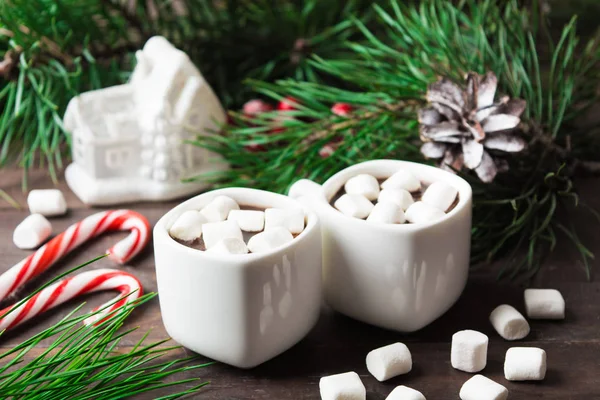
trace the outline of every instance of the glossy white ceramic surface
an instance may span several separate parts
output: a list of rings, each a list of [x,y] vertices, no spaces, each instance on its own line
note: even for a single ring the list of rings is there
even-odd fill
[[[290,189],[290,197],[295,198],[315,211],[321,223],[323,239],[323,266],[325,299],[332,308],[353,318],[378,326],[404,332],[415,331],[427,325],[447,311],[459,297],[466,283],[469,265],[472,204],[472,191],[470,185],[460,177],[441,169],[415,163],[392,160],[375,160],[358,164],[345,169],[334,175],[321,186],[307,180],[298,181]],[[409,170],[426,184],[441,180],[454,186],[459,191],[459,203],[442,219],[432,223],[392,225],[373,224],[363,220],[345,216],[328,203],[350,177],[365,173],[380,178],[388,177],[400,169]]]
[[[314,213],[307,211],[306,229],[291,242],[273,251],[257,254],[228,255],[205,252],[182,245],[169,236],[168,229],[180,214],[188,210],[201,208],[218,195],[230,196],[240,204],[258,207],[302,208],[301,204],[288,197],[255,189],[229,188],[205,193],[188,200],[170,211],[159,220],[154,229],[154,246],[159,297],[162,317],[166,329],[170,336],[185,347],[216,360],[242,368],[250,368],[269,360],[291,347],[303,338],[316,323],[320,309],[322,287],[321,282],[321,237],[318,219]]]

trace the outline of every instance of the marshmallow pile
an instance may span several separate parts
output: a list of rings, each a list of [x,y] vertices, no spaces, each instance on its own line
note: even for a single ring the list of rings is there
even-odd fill
[[[451,361],[453,368],[466,372],[475,373],[484,369],[487,363],[487,357],[488,337],[482,333],[470,330],[466,330],[455,333],[452,338]],[[506,352],[504,366],[505,379],[509,381],[539,381],[545,378],[547,366],[546,353],[543,349],[534,347],[512,347]],[[531,319],[563,319],[565,314],[565,302],[559,291],[552,289],[526,289],[524,295],[526,314]],[[529,324],[523,315],[513,307],[506,304],[502,304],[494,309],[490,315],[490,321],[495,330],[504,339],[510,341],[526,338],[530,331]],[[505,400],[508,396],[508,390],[503,386],[482,375],[475,375],[462,386],[459,396],[463,400]]]
[[[281,246],[293,240],[294,236],[304,231],[305,217],[303,210],[299,209],[290,209],[268,208],[264,211],[256,210],[245,210],[240,208],[236,201],[226,196],[217,196],[201,210],[189,210],[184,212],[178,217],[169,230],[170,237],[186,242],[202,239],[207,252],[225,254],[241,254],[266,252]],[[244,232],[253,234],[246,244],[244,240]]]
[[[383,224],[423,223],[432,222],[442,218],[454,203],[458,194],[456,188],[444,182],[439,181],[433,183],[427,187],[420,198],[415,202],[415,197],[422,191],[422,185],[418,178],[408,171],[400,170],[388,178],[380,185],[378,181],[374,176],[366,174],[359,174],[349,179],[344,186],[344,193],[334,203],[334,207],[347,216],[361,219],[365,219],[369,222]]]
[[[472,330],[464,330],[455,333],[452,337],[451,350],[451,364],[453,368],[470,373],[476,373],[481,371],[487,366],[488,336],[480,332]],[[509,381],[539,381],[545,378],[547,366],[546,353],[543,349],[534,347],[510,347],[505,355],[504,370],[505,379]],[[395,343],[369,352],[366,357],[367,370],[380,382],[410,372],[412,368],[412,356],[407,346],[401,343]],[[565,302],[559,291],[552,289],[528,289],[524,292],[526,315],[532,319],[563,319],[565,314]],[[322,377],[319,384],[322,400],[366,400],[366,389],[356,371]],[[500,336],[507,340],[516,340],[525,337],[529,332],[529,325],[523,316],[514,308],[508,305],[501,305],[491,313],[490,321]],[[504,400],[508,398],[508,391],[506,387],[480,374],[476,374],[466,381],[460,389],[459,396],[461,400]],[[385,400],[426,400],[421,392],[405,386],[397,386]]]
[[[13,233],[13,241],[16,246],[21,249],[34,249],[40,246],[51,236],[52,230],[51,224],[45,217],[64,215],[67,211],[67,205],[62,192],[57,189],[45,189],[41,190],[31,190],[28,195],[27,202],[31,214],[22,221],[15,229]]]

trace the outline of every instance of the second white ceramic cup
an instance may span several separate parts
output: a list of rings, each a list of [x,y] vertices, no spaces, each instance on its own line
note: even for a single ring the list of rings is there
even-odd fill
[[[325,299],[332,308],[353,318],[378,326],[404,332],[415,331],[429,324],[451,307],[460,295],[466,283],[469,269],[472,205],[472,190],[468,183],[456,175],[438,168],[416,163],[393,160],[374,160],[355,165],[338,172],[321,186],[309,180],[300,180],[291,187],[289,195],[316,211],[321,223],[323,239],[323,266]],[[411,172],[427,185],[435,181],[443,181],[455,187],[459,194],[458,204],[442,219],[432,223],[391,225],[376,224],[344,215],[331,205],[330,201],[349,178],[361,174],[369,174],[379,178],[386,178],[401,169]]]

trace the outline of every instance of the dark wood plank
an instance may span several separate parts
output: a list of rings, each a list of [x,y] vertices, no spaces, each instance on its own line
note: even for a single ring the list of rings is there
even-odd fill
[[[253,370],[241,370],[219,364],[188,374],[212,381],[211,385],[193,399],[318,399],[318,380],[324,375],[354,370],[360,374],[368,390],[368,400],[383,400],[395,385],[404,384],[420,389],[429,399],[456,399],[460,385],[471,376],[452,369],[449,362],[450,338],[455,331],[468,328],[482,331],[490,337],[489,360],[484,374],[507,386],[513,399],[543,398],[548,399],[600,399],[600,283],[587,281],[576,253],[564,242],[547,260],[544,268],[534,281],[533,286],[558,288],[567,301],[567,319],[559,322],[532,321],[532,331],[525,342],[510,343],[502,340],[493,330],[488,321],[489,312],[498,304],[509,303],[523,311],[523,283],[496,283],[495,272],[500,265],[473,273],[462,297],[444,316],[419,332],[404,335],[372,327],[334,313],[324,305],[322,315],[316,327],[307,337],[291,350]],[[505,351],[514,345],[543,347],[547,352],[549,364],[547,379],[541,383],[509,383],[504,380],[502,367]],[[395,341],[406,342],[413,354],[414,370],[409,374],[381,384],[367,373],[364,361],[366,353],[375,348]],[[0,203],[0,255],[0,273],[25,257],[29,252],[16,249],[11,240],[13,228],[28,214],[26,209],[16,210],[5,203]],[[125,351],[146,331],[151,330],[149,340],[159,340],[167,337],[162,324],[157,299],[132,314],[127,325],[140,327],[140,331],[124,342],[121,350]],[[79,249],[37,280],[34,285],[102,253],[124,234],[116,233],[102,236]],[[0,348],[8,348],[55,322],[80,302],[72,301],[10,333],[0,339]],[[123,269],[138,275],[147,292],[157,290],[152,252],[149,248]],[[56,234],[74,222],[101,209],[86,208],[62,182],[60,186],[66,195],[70,210],[67,216],[52,219]],[[21,191],[21,174],[15,170],[2,170],[0,177],[0,186],[24,206],[26,196]],[[600,242],[597,238],[598,225],[592,224],[589,215],[578,211],[573,218],[584,223],[581,236],[595,252],[600,254]],[[153,223],[177,202],[136,204],[127,206],[142,213]],[[580,181],[582,198],[591,205],[600,209],[599,179]],[[30,186],[34,188],[52,187],[51,183],[43,172],[34,171],[30,177]],[[87,297],[91,307],[111,298],[114,294],[102,293]],[[111,262],[105,259],[88,268],[112,267]],[[27,293],[32,284],[20,293]],[[180,357],[185,350],[175,353]]]

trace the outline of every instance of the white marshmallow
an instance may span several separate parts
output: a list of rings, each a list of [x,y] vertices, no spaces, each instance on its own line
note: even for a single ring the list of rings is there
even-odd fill
[[[385,201],[383,202],[378,202],[373,208],[371,212],[367,218],[367,221],[375,223],[388,224],[400,224],[404,223],[406,219],[402,208],[394,203]]]
[[[414,192],[420,190],[421,186],[419,179],[410,172],[405,170],[400,170],[391,176],[381,184],[381,189],[404,189],[410,192]]]
[[[248,249],[253,253],[257,253],[266,252],[281,246],[293,240],[293,236],[286,228],[280,227],[275,227],[252,236],[248,242]]]
[[[41,214],[31,214],[22,221],[15,229],[13,233],[13,241],[16,246],[21,249],[32,249],[41,245],[51,235],[52,229],[50,222]]]
[[[421,199],[425,203],[435,207],[445,212],[447,211],[454,202],[457,196],[458,192],[456,188],[444,182],[439,181],[431,184],[425,191]]]
[[[410,206],[406,211],[405,215],[407,220],[412,223],[424,223],[436,221],[444,217],[445,213],[437,208],[427,204],[420,201],[417,201]]]
[[[174,238],[185,241],[191,241],[200,237],[202,233],[203,225],[209,221],[199,212],[195,210],[188,210],[181,214],[173,224],[169,230],[169,234]]]
[[[226,196],[221,195],[216,197],[207,205],[199,212],[204,215],[209,222],[217,222],[226,220],[230,211],[233,210],[240,210],[239,206],[236,201]]]
[[[219,222],[205,223],[202,227],[202,232],[205,245],[207,250],[219,243],[222,239],[229,238],[236,238],[243,241],[243,235],[236,221],[223,221]]]
[[[482,375],[475,375],[463,384],[459,393],[460,400],[506,400],[508,397],[508,391],[505,387]]]
[[[528,318],[533,319],[565,319],[565,300],[559,291],[554,289],[526,289],[524,293],[525,307]]]
[[[344,189],[347,194],[359,194],[365,196],[369,200],[373,200],[377,199],[380,191],[379,184],[377,180],[374,176],[366,174],[360,174],[349,179],[345,184]]]
[[[362,219],[367,218],[374,206],[366,197],[362,195],[350,194],[345,194],[335,201],[334,207],[344,214],[350,217],[358,218]]]
[[[265,231],[277,227],[281,227],[285,228],[293,234],[298,234],[302,232],[304,228],[304,221],[305,217],[302,209],[289,209],[269,208],[265,210]]]
[[[485,368],[487,361],[488,338],[485,334],[472,330],[464,330],[455,333],[452,337],[451,354],[451,364],[453,368],[463,371],[472,373],[481,371]]]
[[[547,367],[546,362],[546,353],[543,349],[532,347],[514,347],[508,349],[505,359],[504,368],[505,378],[510,381],[543,380],[545,377]]]
[[[34,190],[30,191],[27,200],[29,209],[32,214],[41,214],[44,216],[56,216],[65,214],[67,211],[67,204],[61,191],[57,189],[45,189],[43,190]]]
[[[248,249],[244,241],[238,238],[224,238],[212,247],[206,251],[208,252],[222,254],[244,254],[248,253]]]
[[[247,232],[259,232],[263,230],[265,221],[265,214],[263,211],[253,210],[231,210],[228,216],[228,220],[232,220],[237,222],[241,230]]]
[[[528,335],[530,331],[530,328],[528,323],[521,313],[520,313],[513,307],[509,305],[500,305],[494,309],[490,315],[490,321],[498,334],[506,340],[517,340],[522,339]]]
[[[367,354],[366,361],[366,365],[369,372],[379,381],[384,381],[393,377],[411,372],[412,366],[412,359],[410,351],[406,345],[398,342],[373,350]]]
[[[403,211],[406,211],[410,205],[414,204],[414,200],[411,194],[407,190],[403,189],[383,189],[380,193],[378,197],[378,202],[390,201],[396,204],[401,207]]]
[[[321,378],[319,383],[320,395],[322,400],[366,400],[366,390],[359,376],[354,372],[349,372],[323,377]]]
[[[426,400],[425,396],[420,392],[414,389],[410,388],[406,386],[397,386],[386,398],[386,400]]]

